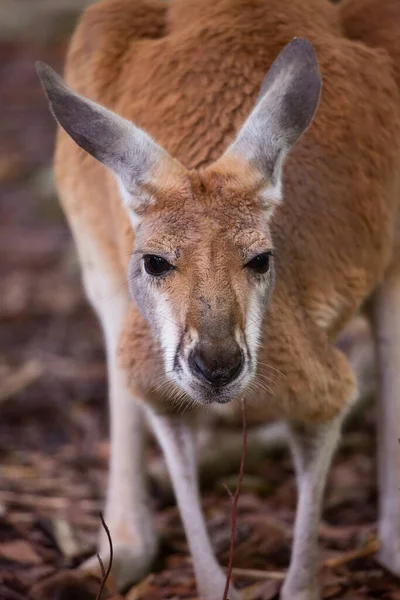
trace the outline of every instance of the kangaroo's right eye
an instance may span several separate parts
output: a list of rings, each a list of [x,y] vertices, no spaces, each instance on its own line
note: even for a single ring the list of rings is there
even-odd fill
[[[144,266],[147,273],[150,275],[157,277],[165,274],[169,271],[173,269],[173,267],[168,261],[161,257],[156,255],[145,255],[143,258],[144,262]]]
[[[246,264],[246,267],[259,274],[263,274],[268,272],[270,265],[270,258],[272,254],[271,252],[265,252],[256,256]]]

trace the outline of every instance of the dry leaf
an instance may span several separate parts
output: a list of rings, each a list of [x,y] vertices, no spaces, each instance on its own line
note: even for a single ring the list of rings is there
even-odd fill
[[[15,540],[0,544],[0,557],[13,561],[20,563],[36,565],[42,563],[41,559],[30,544],[23,540]]]

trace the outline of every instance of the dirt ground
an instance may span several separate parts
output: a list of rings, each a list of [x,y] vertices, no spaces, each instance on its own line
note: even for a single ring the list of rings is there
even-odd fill
[[[60,71],[66,46],[63,34],[59,33],[57,40],[30,36],[0,41],[0,88],[1,108],[0,135],[0,540],[0,600],[44,599],[95,599],[99,582],[77,580],[69,572],[94,551],[106,484],[108,458],[106,384],[102,338],[96,322],[83,297],[75,254],[68,229],[58,206],[51,173],[54,126],[32,65],[36,59],[44,60]],[[374,558],[377,506],[375,450],[375,407],[371,407],[346,433],[330,475],[320,536],[321,579],[324,597],[357,600],[372,598],[400,600],[400,583],[381,568]],[[294,474],[288,451],[265,455],[247,474],[240,500],[234,567],[254,570],[234,577],[238,586],[245,588],[244,598],[277,598],[282,576],[288,565],[296,496]],[[153,502],[161,539],[160,556],[153,573],[126,594],[130,600],[195,598],[196,594],[187,547],[176,507],[153,486]],[[222,484],[226,482],[234,488],[235,478],[212,480],[203,492],[203,505],[219,561],[227,565],[230,528],[230,500]],[[350,561],[353,551],[360,555],[368,554]]]

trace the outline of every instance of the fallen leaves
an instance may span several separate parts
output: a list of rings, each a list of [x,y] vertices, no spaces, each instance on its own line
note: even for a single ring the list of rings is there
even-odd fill
[[[370,541],[363,547],[350,552],[345,553],[340,556],[335,558],[327,559],[323,562],[324,566],[333,569],[342,566],[358,559],[367,557],[373,555],[378,552],[379,548],[379,544],[378,540],[374,539]]]
[[[43,374],[44,368],[42,364],[38,361],[33,359],[28,361],[15,371],[8,374],[0,380],[0,403],[3,402],[15,394],[21,391],[34,382]]]
[[[149,593],[152,589],[155,577],[154,574],[150,574],[138,584],[132,587],[126,596],[126,600],[139,600],[145,595]]]
[[[6,559],[10,561],[14,561],[18,563],[25,564],[36,565],[42,563],[41,559],[30,544],[26,541],[17,539],[12,541],[6,542],[0,544],[0,558]]]

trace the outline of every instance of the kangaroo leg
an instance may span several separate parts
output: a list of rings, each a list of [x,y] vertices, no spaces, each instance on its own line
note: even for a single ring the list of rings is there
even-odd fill
[[[148,412],[150,422],[164,453],[174,488],[180,512],[186,533],[192,557],[198,590],[201,600],[221,600],[225,584],[226,578],[221,568],[217,562],[211,545],[201,507],[197,479],[197,471],[194,436],[191,425],[180,416],[159,415],[150,410]],[[229,596],[231,600],[235,600],[238,596],[234,589],[231,589]]]
[[[291,560],[289,570],[281,592],[281,600],[315,600],[319,599],[318,578],[318,527],[320,519],[323,495],[328,471],[340,434],[341,419],[339,418],[327,425],[308,427],[289,423],[289,437],[295,465],[298,487],[298,498]]]
[[[371,300],[370,311],[376,342],[376,346],[379,368],[379,401],[378,424],[378,469],[379,491],[379,511],[378,524],[380,544],[379,561],[389,570],[400,577],[400,409],[400,267],[390,272]]]
[[[105,269],[105,261],[99,262],[99,252],[92,256],[89,270],[83,262],[84,281],[88,297],[98,316],[103,328],[106,345],[109,389],[110,431],[111,451],[109,479],[105,512],[105,520],[110,530],[114,548],[113,576],[119,589],[140,579],[148,572],[157,550],[157,541],[154,531],[147,493],[144,469],[144,419],[143,410],[128,389],[125,374],[118,364],[116,351],[119,337],[130,301],[126,290],[117,279],[108,275],[111,270]],[[106,565],[108,558],[108,544],[105,533],[101,530],[100,545],[100,553]],[[92,558],[81,567],[85,570],[98,571],[97,557]],[[85,258],[87,261],[89,249],[85,247]]]

